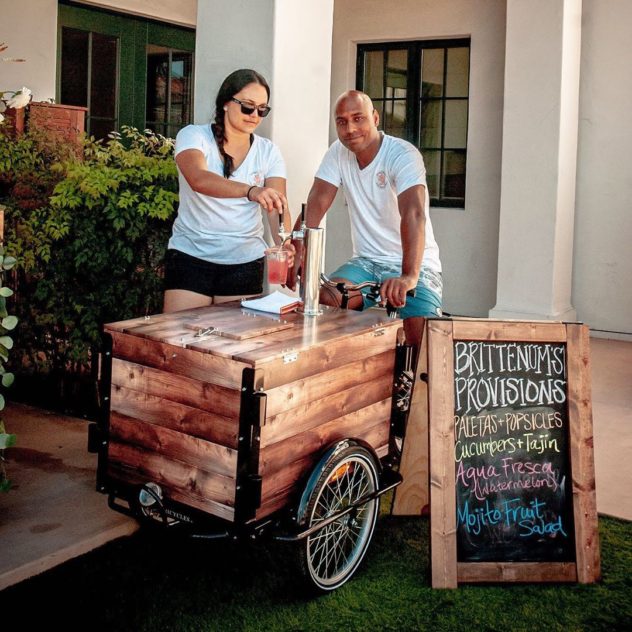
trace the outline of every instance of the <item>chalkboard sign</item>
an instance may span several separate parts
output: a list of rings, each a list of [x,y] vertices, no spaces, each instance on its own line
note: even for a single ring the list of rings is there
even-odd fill
[[[472,341],[454,341],[454,383],[455,413],[454,422],[457,525],[457,561],[572,561],[575,557],[568,436],[566,350],[563,344]]]
[[[431,547],[433,587],[455,587],[459,581],[595,581],[599,574],[599,555],[592,446],[592,423],[590,399],[588,330],[583,325],[473,319],[435,319],[428,323],[428,378],[429,400]]]

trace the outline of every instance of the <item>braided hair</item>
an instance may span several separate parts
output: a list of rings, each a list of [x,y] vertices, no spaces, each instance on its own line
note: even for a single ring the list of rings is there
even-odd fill
[[[251,69],[240,69],[231,73],[223,82],[217,94],[215,106],[215,117],[211,127],[215,139],[224,162],[223,174],[225,178],[229,178],[234,169],[233,157],[226,153],[224,146],[226,139],[225,135],[224,116],[225,118],[224,106],[241,90],[247,85],[254,83],[258,84],[264,87],[266,91],[268,99],[270,98],[270,88],[263,76]]]

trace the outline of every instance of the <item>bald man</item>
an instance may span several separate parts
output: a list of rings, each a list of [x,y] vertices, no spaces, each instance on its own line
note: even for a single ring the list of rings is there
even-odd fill
[[[420,152],[409,142],[385,134],[378,130],[379,116],[367,94],[354,90],[343,93],[335,103],[335,120],[338,138],[329,148],[317,172],[307,200],[306,223],[308,227],[318,227],[333,201],[338,189],[342,187],[350,215],[353,249],[353,257],[330,275],[333,280],[355,284],[367,281],[382,282],[381,297],[399,309],[399,314],[403,318],[407,341],[416,346],[420,344],[425,316],[441,315],[442,295],[441,263],[430,220],[425,168]],[[320,303],[338,306],[342,297],[334,290],[322,288]],[[349,300],[349,308],[362,309],[372,304],[357,291]],[[407,290],[415,289],[415,298],[406,296]]]

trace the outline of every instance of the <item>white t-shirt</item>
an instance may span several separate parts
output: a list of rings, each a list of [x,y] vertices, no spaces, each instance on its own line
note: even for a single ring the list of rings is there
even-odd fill
[[[421,185],[425,186],[425,249],[421,266],[440,272],[441,266],[438,247],[435,240],[429,214],[429,199],[426,181],[426,171],[421,154],[411,143],[382,133],[383,140],[379,150],[372,162],[363,169],[359,168],[355,155],[337,139],[329,148],[317,172],[316,177],[342,188],[347,202],[350,216],[353,248],[353,255],[365,257],[377,262],[402,265],[402,250],[400,230],[401,218],[399,213],[397,196],[412,186]]]
[[[193,191],[179,171],[179,209],[168,246],[209,262],[224,264],[239,264],[261,258],[267,245],[263,237],[264,231],[261,209],[256,202],[251,202],[244,198],[216,198]],[[286,178],[286,168],[279,149],[269,140],[254,134],[254,140],[244,161],[229,179],[262,187],[267,178],[276,177]],[[184,150],[197,149],[203,153],[209,170],[223,177],[223,164],[218,147],[209,124],[203,125],[190,125],[180,130],[176,138],[175,156]]]

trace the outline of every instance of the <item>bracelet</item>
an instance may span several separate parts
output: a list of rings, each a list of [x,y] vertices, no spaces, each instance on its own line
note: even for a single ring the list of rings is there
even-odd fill
[[[257,188],[257,185],[254,185],[250,187],[247,192],[246,197],[248,201],[252,201],[250,199],[250,191],[251,193],[252,189]]]

